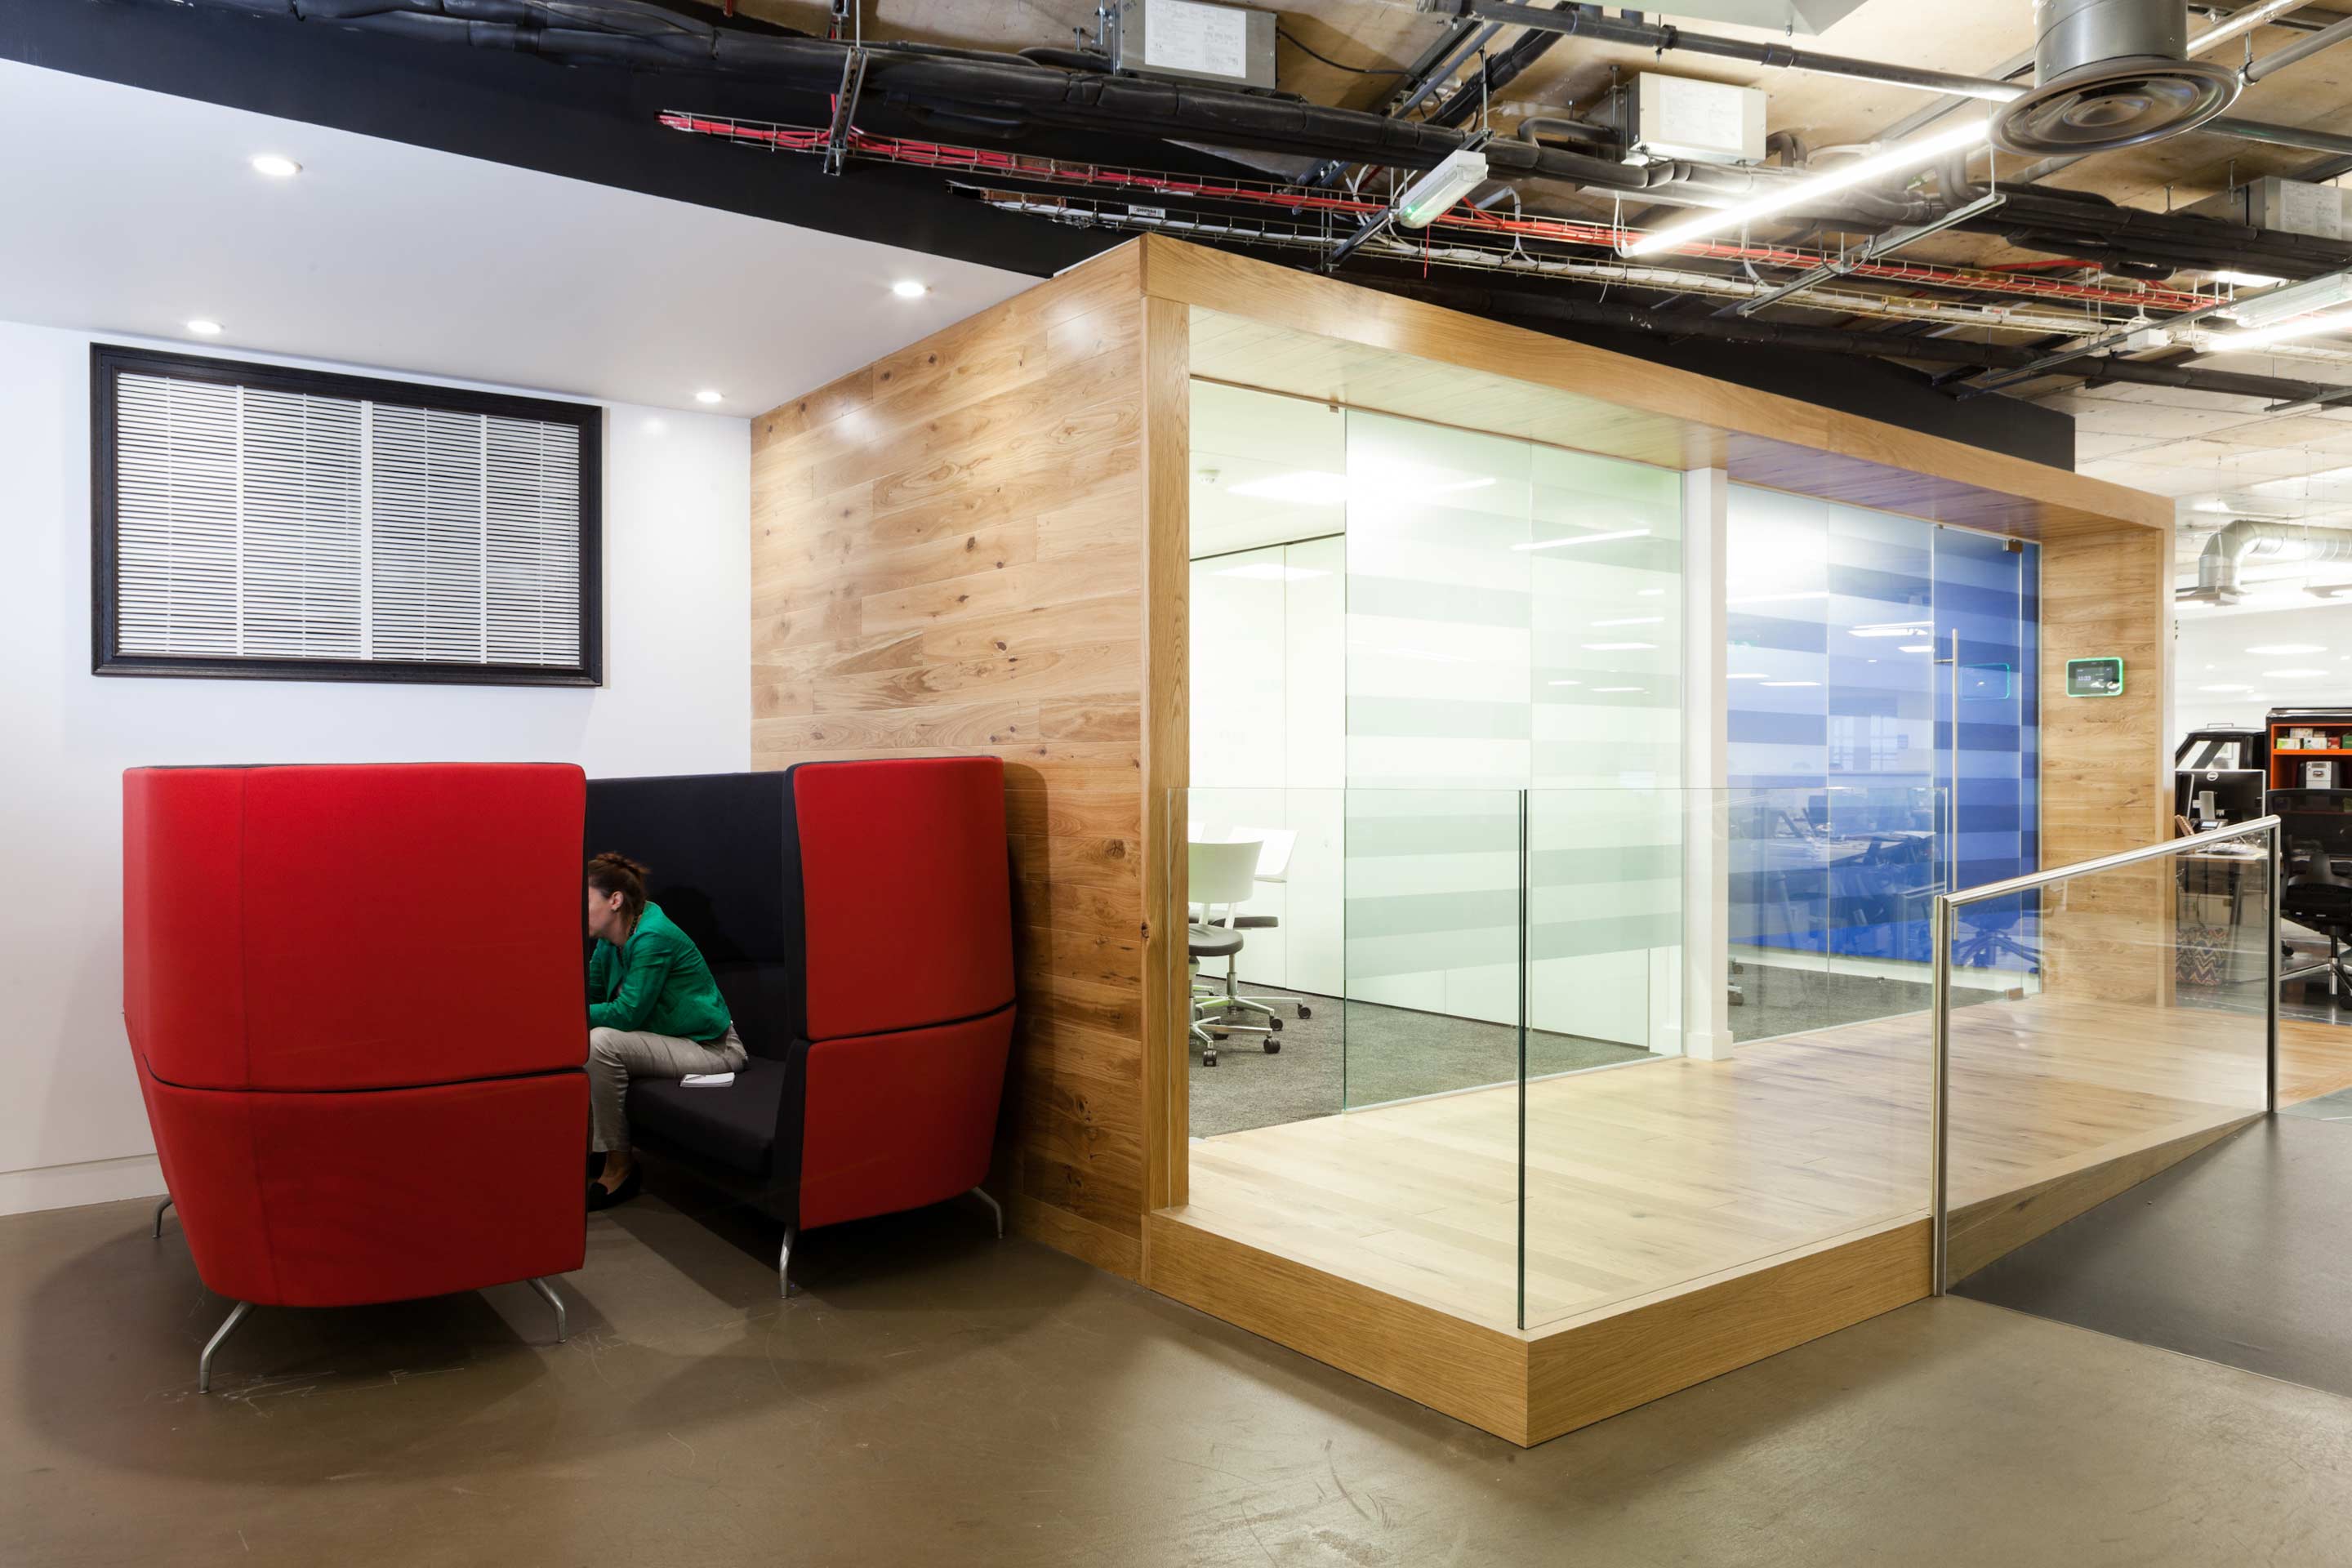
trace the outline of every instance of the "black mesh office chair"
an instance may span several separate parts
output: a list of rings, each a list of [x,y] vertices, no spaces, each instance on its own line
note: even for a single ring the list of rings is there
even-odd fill
[[[2280,834],[2287,875],[2279,898],[2282,917],[2326,936],[2329,944],[2329,990],[2339,1007],[2352,1007],[2352,970],[2346,963],[2346,943],[2352,936],[2352,868],[2338,863],[2352,860],[2352,790],[2272,790],[2267,796],[2268,810],[2281,818]]]

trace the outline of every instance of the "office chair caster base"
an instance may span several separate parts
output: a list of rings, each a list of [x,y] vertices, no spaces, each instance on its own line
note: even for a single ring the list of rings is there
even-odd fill
[[[1218,1065],[1218,1058],[1214,1048],[1204,1051],[1202,1058],[1202,1066],[1206,1068],[1213,1068]]]
[[[1311,1008],[1306,1004],[1302,1003],[1297,1005],[1297,1016],[1302,1021],[1311,1018],[1312,1015]]]
[[[1265,1054],[1269,1055],[1278,1054],[1282,1048],[1281,1042],[1270,1037],[1265,1042],[1264,1048]]]
[[[1275,1032],[1280,1032],[1284,1026],[1284,1020],[1277,1016],[1270,1016],[1268,1027]]]

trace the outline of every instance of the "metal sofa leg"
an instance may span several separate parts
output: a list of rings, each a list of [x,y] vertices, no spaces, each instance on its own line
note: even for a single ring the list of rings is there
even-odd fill
[[[1003,1210],[997,1201],[982,1187],[976,1186],[969,1190],[986,1205],[993,1215],[997,1239],[1002,1240],[1004,1233],[1004,1218]]]
[[[567,1310],[565,1303],[550,1280],[540,1277],[533,1277],[528,1282],[550,1305],[555,1314],[557,1343],[564,1343],[567,1338]]]
[[[173,1199],[167,1194],[159,1204],[154,1213],[152,1233],[155,1238],[160,1239],[163,1222],[165,1213],[173,1206]]]
[[[792,1289],[789,1275],[789,1263],[791,1252],[796,1237],[797,1226],[786,1226],[780,1252],[778,1268],[781,1297],[789,1299]]]
[[[199,1358],[199,1394],[209,1393],[210,1366],[215,1353],[240,1323],[251,1309],[251,1302],[239,1300],[204,1347]]]

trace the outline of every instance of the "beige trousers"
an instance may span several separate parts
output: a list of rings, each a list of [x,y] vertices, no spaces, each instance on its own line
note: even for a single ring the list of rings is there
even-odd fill
[[[742,1069],[748,1056],[731,1022],[724,1037],[711,1045],[658,1034],[595,1027],[590,1030],[587,1068],[591,1093],[592,1150],[608,1152],[630,1147],[624,1109],[626,1088],[631,1077],[677,1079],[692,1074],[731,1072]]]

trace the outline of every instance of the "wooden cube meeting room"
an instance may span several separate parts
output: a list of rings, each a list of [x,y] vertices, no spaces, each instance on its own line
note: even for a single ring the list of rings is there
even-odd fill
[[[2165,725],[2172,508],[2118,486],[1400,297],[1153,237],[1133,241],[752,421],[754,763],[921,752],[1002,756],[1014,866],[1020,1015],[996,1173],[1020,1232],[1519,1443],[1537,1442],[1926,1295],[1930,1288],[1927,908],[1937,892],[2158,843],[2171,831]],[[2191,1152],[2258,1110],[2261,1021],[2183,1012],[2141,923],[2170,907],[2154,878],[2032,904],[1969,949],[1950,1042],[1952,1253],[1990,1258]],[[2283,1045],[2283,1095],[2352,1084],[2352,1059],[2307,1029]],[[2122,658],[2133,678],[2104,701],[2064,696],[2068,660]],[[1217,845],[1250,844],[1240,894],[1191,885]],[[1248,904],[1234,926],[1196,925],[1202,903]]]

